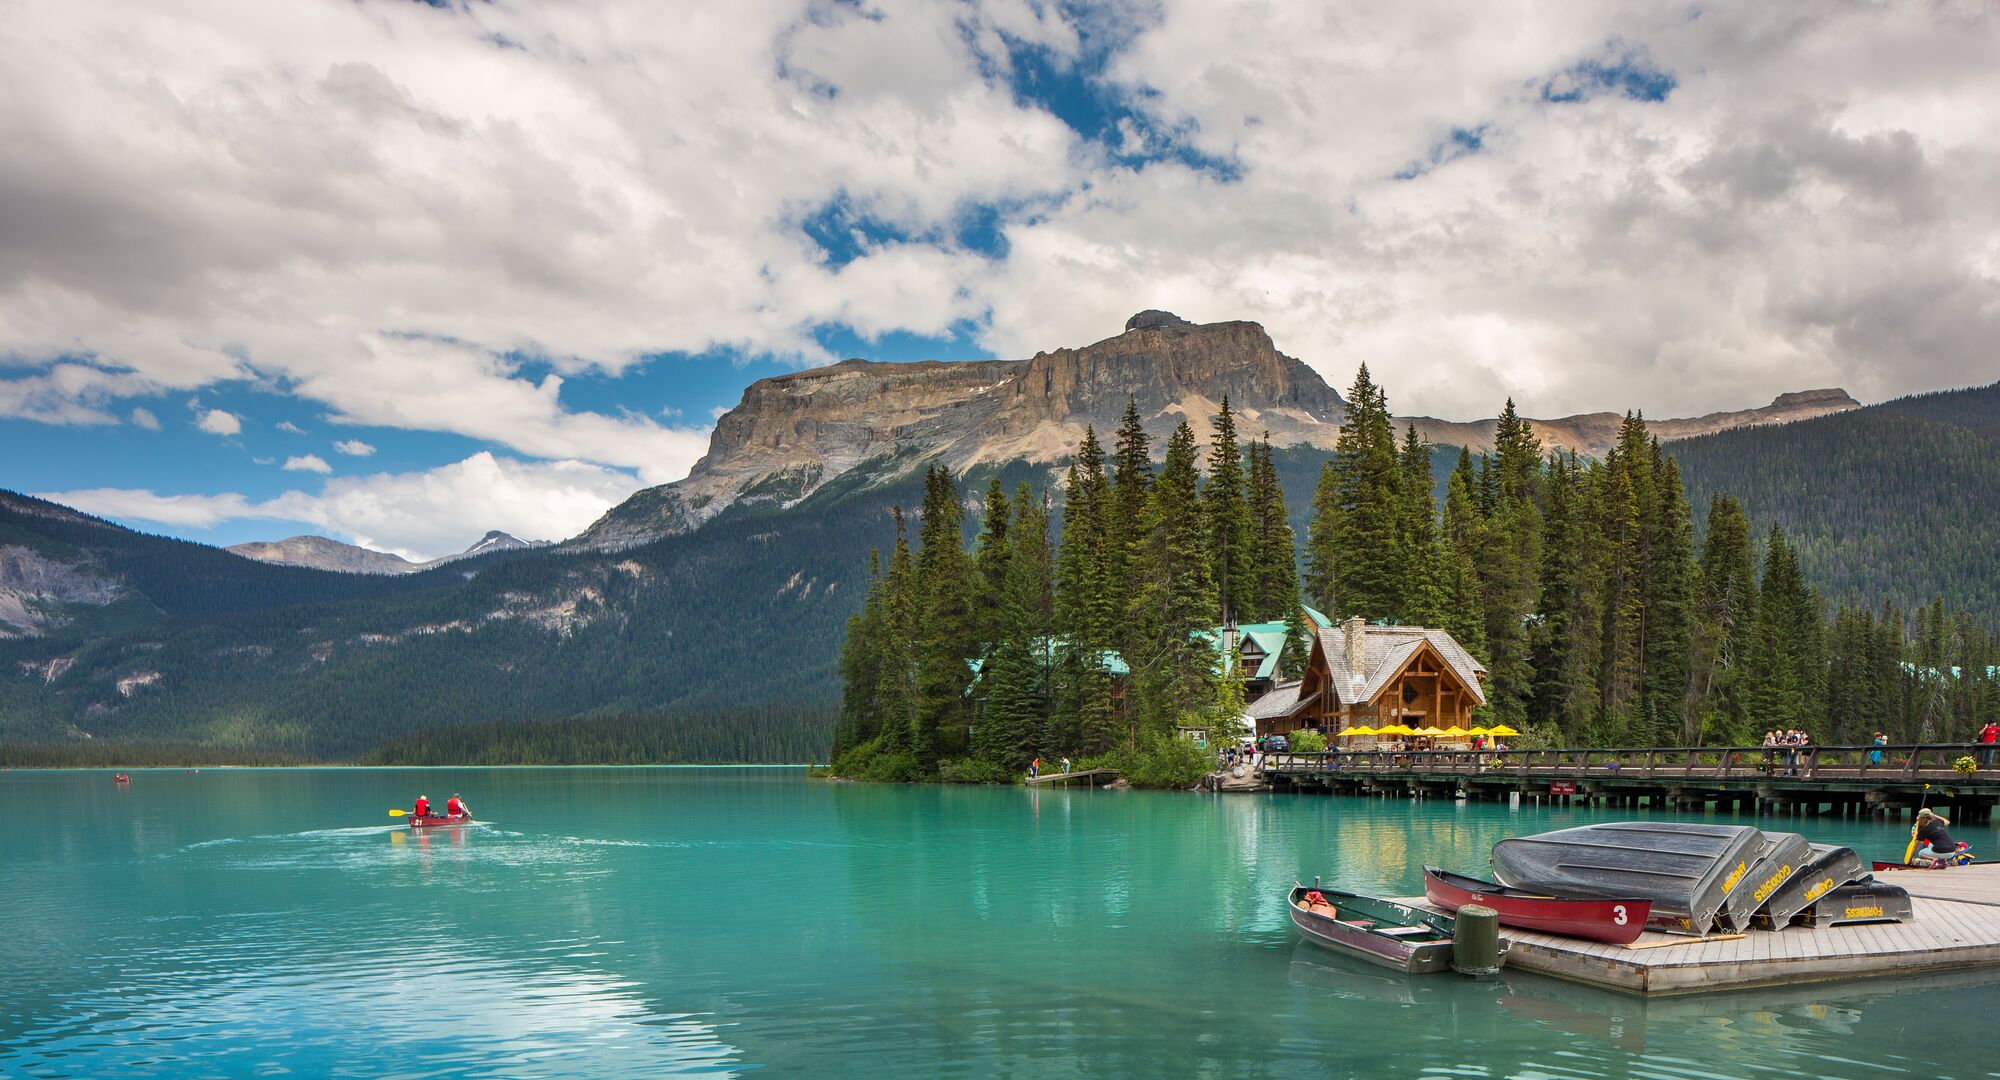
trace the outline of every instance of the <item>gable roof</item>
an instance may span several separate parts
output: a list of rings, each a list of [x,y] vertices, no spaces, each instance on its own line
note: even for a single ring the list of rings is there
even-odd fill
[[[1315,701],[1319,692],[1314,692],[1301,699],[1300,694],[1302,683],[1296,681],[1277,684],[1270,692],[1259,698],[1246,709],[1246,715],[1253,720],[1266,720],[1289,716]]]
[[[1363,666],[1358,672],[1348,666],[1344,627],[1337,626],[1319,631],[1316,639],[1330,671],[1334,695],[1342,705],[1369,702],[1428,645],[1439,655],[1480,706],[1487,704],[1479,678],[1487,670],[1447,632],[1440,629],[1404,626],[1363,626]]]

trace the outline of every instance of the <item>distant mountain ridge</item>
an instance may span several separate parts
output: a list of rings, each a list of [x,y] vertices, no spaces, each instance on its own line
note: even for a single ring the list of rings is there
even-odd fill
[[[573,550],[616,551],[692,530],[736,505],[791,506],[844,475],[865,474],[879,481],[939,460],[956,470],[1014,461],[1053,465],[1074,454],[1088,426],[1108,445],[1130,399],[1156,446],[1184,419],[1204,442],[1226,397],[1246,438],[1268,436],[1277,447],[1334,448],[1347,409],[1344,400],[1310,365],[1280,352],[1262,326],[1245,320],[1196,325],[1165,311],[1148,310],[1130,317],[1122,334],[1087,346],[1042,352],[1027,360],[891,363],[857,360],[757,381],[746,389],[741,402],[718,419],[708,451],[684,480],[638,492],[563,546]],[[1844,390],[1827,389],[1785,394],[1766,407],[1651,423],[1663,440],[1759,424],[1794,421],[1860,407]],[[1600,456],[1612,446],[1622,414],[1605,412],[1532,422],[1546,445]],[[1456,422],[1414,416],[1403,420],[1433,443],[1482,450],[1492,446],[1495,421]]]
[[[225,547],[226,551],[260,562],[346,573],[390,575],[416,573],[466,558],[498,552],[523,550],[551,546],[547,541],[524,541],[498,530],[491,530],[464,551],[423,562],[413,562],[398,555],[349,544],[318,535],[303,535],[272,542],[249,542]]]

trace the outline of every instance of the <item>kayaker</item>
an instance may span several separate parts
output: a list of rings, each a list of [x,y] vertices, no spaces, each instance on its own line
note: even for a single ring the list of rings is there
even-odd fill
[[[446,807],[447,816],[455,817],[469,815],[469,810],[458,793],[454,793],[447,802]]]
[[[430,801],[427,795],[421,795],[415,800],[413,815],[421,819],[430,816]]]

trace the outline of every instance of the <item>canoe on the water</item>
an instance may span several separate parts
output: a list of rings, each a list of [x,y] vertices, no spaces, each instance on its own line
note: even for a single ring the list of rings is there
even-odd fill
[[[1293,923],[1310,942],[1409,974],[1440,972],[1452,966],[1455,919],[1384,900],[1330,888],[1295,885],[1286,902]],[[1309,902],[1309,894],[1317,894],[1326,902],[1316,910]],[[1502,961],[1506,950],[1502,939]]]
[[[432,815],[420,817],[412,815],[409,819],[409,828],[420,828],[466,824],[472,821],[468,813],[457,815]]]
[[[1876,872],[1902,870],[1931,870],[1948,869],[1961,866],[1982,865],[1993,865],[2000,860],[1987,860],[1973,859],[1960,862],[1953,862],[1940,865],[1927,865],[1882,861],[1872,861],[1871,866],[1872,871]]]
[[[1424,868],[1426,896],[1430,903],[1454,913],[1465,904],[1477,904],[1496,910],[1501,925],[1617,944],[1627,944],[1637,939],[1651,915],[1652,900],[1644,898],[1613,898],[1555,894],[1516,889],[1428,866]]]
[[[1751,863],[1762,853],[1763,834],[1755,827],[1657,822],[1620,822],[1585,826],[1500,841],[1491,849],[1495,879],[1512,888],[1555,895],[1644,896],[1654,901],[1648,928],[1683,934],[1706,934],[1735,886],[1747,878]]]

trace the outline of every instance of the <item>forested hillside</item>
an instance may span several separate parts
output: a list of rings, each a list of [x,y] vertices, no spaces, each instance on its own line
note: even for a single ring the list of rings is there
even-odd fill
[[[1711,493],[1735,494],[1759,529],[1776,522],[1794,542],[1805,578],[1831,599],[1855,598],[1874,607],[1887,600],[1909,608],[1938,596],[1987,620],[2000,620],[2000,384],[1986,387],[1906,398],[1847,413],[1778,426],[1738,430],[1673,443],[1668,447],[1681,464],[1694,507],[1705,511]]]

